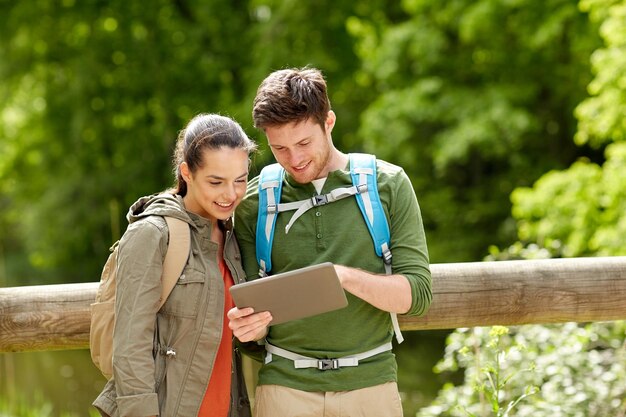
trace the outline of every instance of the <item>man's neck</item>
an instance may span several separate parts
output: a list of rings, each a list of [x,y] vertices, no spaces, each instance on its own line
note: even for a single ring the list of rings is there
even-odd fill
[[[349,160],[349,156],[335,149],[333,149],[330,157],[327,164],[328,169],[326,173],[325,177],[327,177],[329,173],[337,170],[344,169],[347,165]]]

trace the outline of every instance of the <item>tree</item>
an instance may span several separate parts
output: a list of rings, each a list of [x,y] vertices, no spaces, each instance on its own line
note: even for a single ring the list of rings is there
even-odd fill
[[[590,79],[588,57],[598,40],[594,27],[572,2],[563,0],[475,1],[428,2],[415,0],[403,2],[409,20],[393,24],[353,19],[350,28],[360,40],[359,55],[363,61],[363,69],[358,78],[363,88],[375,89],[378,96],[363,114],[359,137],[369,149],[404,166],[411,177],[423,209],[432,260],[450,262],[482,259],[489,244],[511,243],[516,240],[507,197],[515,187],[530,184],[549,169],[566,167],[583,151],[571,142],[577,125],[572,114],[575,107],[585,96],[585,87]]]
[[[106,256],[106,248],[124,231],[123,211],[138,195],[160,191],[171,184],[170,157],[178,130],[199,111],[232,112],[235,92],[243,89],[235,70],[246,64],[235,52],[236,39],[220,35],[246,27],[249,14],[239,12],[236,4],[226,1],[213,1],[192,9],[183,2],[160,1],[148,7],[135,2],[114,1],[105,4],[41,1],[37,9],[26,3],[2,3],[1,56],[0,72],[2,79],[3,148],[0,165],[3,195],[9,209],[10,223],[17,227],[17,234],[35,267],[55,269],[60,279],[67,280],[93,280]]]
[[[489,329],[458,329],[448,339],[445,358],[438,366],[440,371],[464,371],[464,383],[457,385],[447,384],[433,404],[420,412],[417,416],[506,416],[501,412],[508,404],[515,408],[514,415],[525,416],[620,416],[626,414],[626,321],[617,321],[609,323],[569,324],[554,326],[523,326],[511,329],[510,334],[499,334],[496,345]],[[530,187],[517,188],[512,194],[513,215],[517,220],[520,241],[502,251],[495,247],[491,248],[490,260],[567,256],[625,255],[626,251],[625,233],[626,146],[623,121],[626,98],[624,87],[620,80],[626,68],[626,41],[622,35],[626,29],[626,6],[621,2],[609,0],[582,0],[579,5],[599,26],[605,45],[592,54],[594,77],[589,86],[590,96],[577,105],[576,114],[579,121],[576,141],[600,148],[609,143],[605,150],[606,162],[600,165],[584,158],[573,163],[568,169],[546,173]]]
[[[518,223],[518,234],[521,242],[533,242],[551,251],[554,256],[626,255],[626,244],[623,239],[626,228],[626,168],[626,88],[621,80],[626,69],[626,37],[622,36],[626,31],[626,6],[621,2],[610,0],[583,0],[580,4],[582,9],[589,12],[591,18],[599,23],[604,46],[595,51],[591,57],[595,77],[590,83],[588,89],[591,95],[576,107],[576,115],[579,121],[575,139],[579,144],[589,144],[598,149],[604,149],[606,161],[602,166],[584,158],[574,163],[568,169],[546,173],[532,187],[520,188],[514,191],[511,197],[513,204],[513,214]]]
[[[0,208],[0,239],[13,258],[26,255],[31,265],[15,275],[32,275],[32,283],[41,283],[45,271],[63,281],[94,281],[106,257],[107,249],[125,230],[125,210],[137,197],[167,188],[172,182],[170,160],[177,133],[192,116],[200,112],[216,112],[235,117],[263,146],[265,139],[251,127],[251,103],[259,82],[273,69],[310,64],[325,69],[334,93],[333,104],[344,117],[337,128],[339,142],[343,132],[356,131],[354,106],[361,105],[359,97],[349,92],[352,74],[359,64],[352,50],[353,40],[343,24],[347,15],[366,15],[393,2],[379,0],[360,5],[350,1],[301,3],[257,0],[243,1],[207,0],[196,2],[159,0],[147,6],[136,2],[114,1],[103,3],[44,0],[38,3],[0,2],[0,118]],[[266,149],[255,161],[252,174],[271,159]]]

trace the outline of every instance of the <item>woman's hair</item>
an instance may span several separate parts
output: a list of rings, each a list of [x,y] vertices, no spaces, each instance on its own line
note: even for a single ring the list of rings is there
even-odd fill
[[[186,162],[192,174],[203,167],[203,156],[205,150],[215,150],[225,147],[244,150],[249,154],[257,148],[256,144],[247,136],[239,124],[230,118],[215,114],[197,114],[179,134],[173,160],[174,174],[176,178],[176,186],[172,191],[182,196],[187,194],[187,186],[180,171],[181,162]]]
[[[252,114],[255,127],[261,129],[271,126],[278,126],[293,122],[300,122],[311,118],[323,128],[331,107],[327,92],[326,82],[320,70],[306,67],[279,70],[272,73],[262,82],[258,89],[253,104]]]

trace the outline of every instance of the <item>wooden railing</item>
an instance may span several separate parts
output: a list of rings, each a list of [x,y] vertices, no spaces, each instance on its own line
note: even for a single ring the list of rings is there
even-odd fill
[[[626,319],[626,257],[600,257],[596,258],[581,258],[444,264],[431,264],[433,280],[433,303],[425,317],[401,317],[401,328],[405,330],[440,329],[494,325],[513,325],[547,323],[603,321]],[[95,296],[98,283],[83,283],[5,288],[0,288],[0,352],[70,349],[88,347],[89,319],[89,306]]]

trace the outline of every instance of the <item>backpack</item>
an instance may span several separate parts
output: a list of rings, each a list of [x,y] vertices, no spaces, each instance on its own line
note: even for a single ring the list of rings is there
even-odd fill
[[[327,204],[351,196],[355,196],[358,206],[372,238],[376,253],[383,260],[386,273],[390,276],[391,270],[390,231],[377,188],[376,161],[375,155],[355,153],[349,154],[352,186],[348,187],[338,188],[324,195],[316,195],[309,199],[287,203],[280,203],[284,173],[284,169],[277,163],[266,166],[261,171],[259,181],[259,202],[256,233],[256,254],[257,262],[260,268],[259,275],[264,278],[271,270],[271,253],[277,216],[280,212],[296,210],[285,228],[286,234],[297,219],[311,208]],[[399,344],[403,341],[395,313],[390,313],[395,334]]]
[[[115,307],[117,260],[119,249],[119,240],[110,248],[111,252],[103,268],[95,300],[91,305],[90,348],[92,360],[106,378],[110,379],[112,375],[113,333],[115,318]],[[169,234],[169,245],[163,262],[162,283],[162,290],[159,307],[160,309],[173,289],[185,266],[188,258],[190,246],[190,236],[188,224],[180,219],[164,216],[167,223]]]

